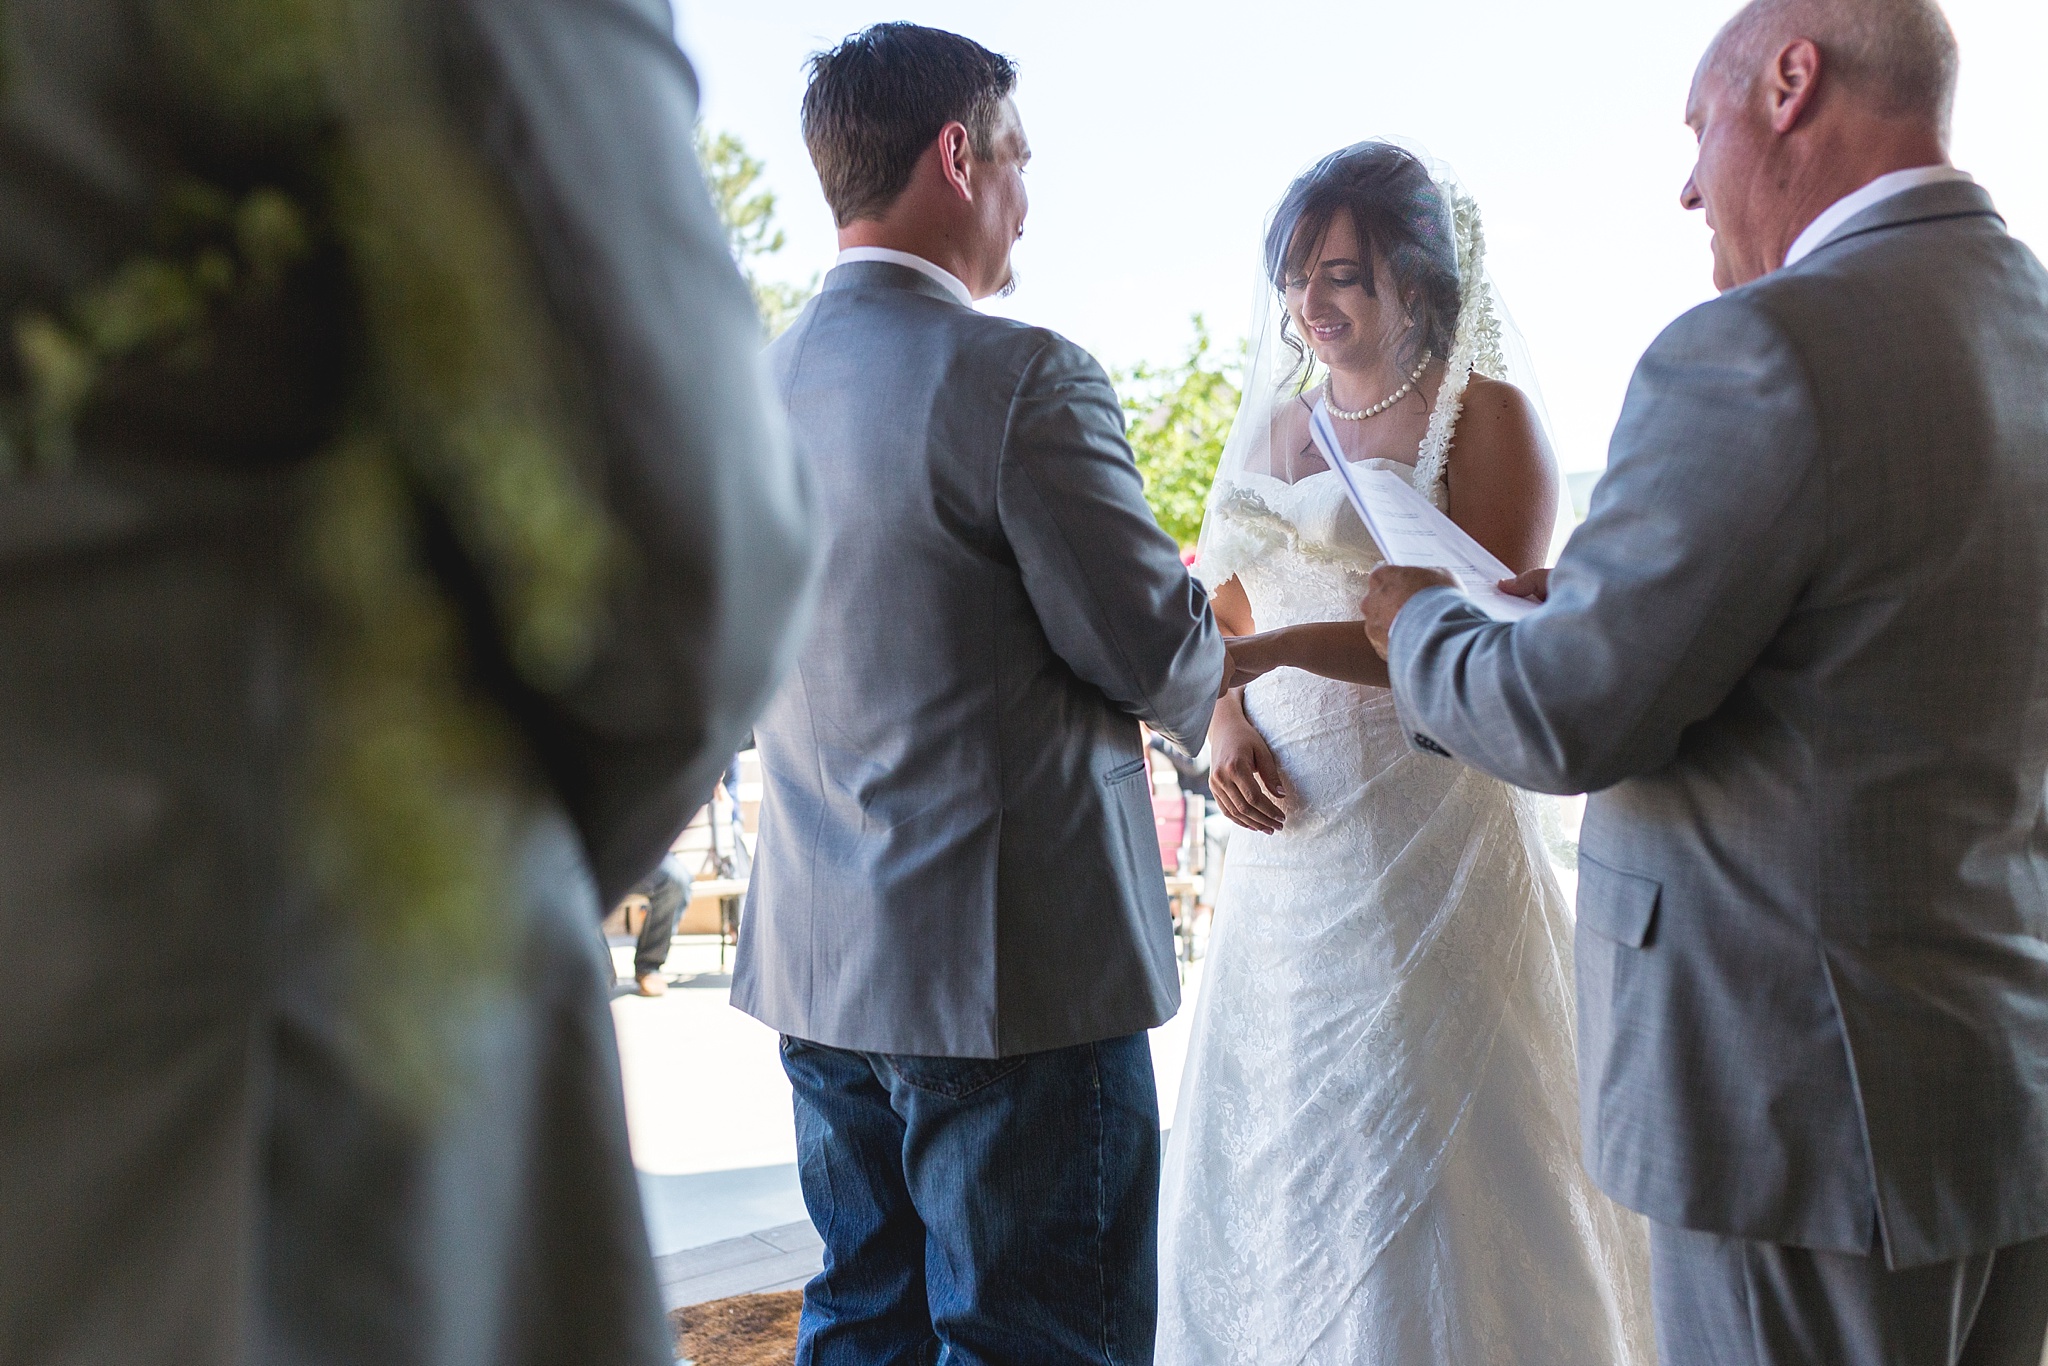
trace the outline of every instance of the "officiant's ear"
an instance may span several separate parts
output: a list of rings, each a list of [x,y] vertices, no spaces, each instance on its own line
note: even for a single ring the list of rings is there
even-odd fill
[[[1809,38],[1794,38],[1779,50],[1762,85],[1773,132],[1782,136],[1792,131],[1800,122],[1816,97],[1822,74],[1821,49]]]

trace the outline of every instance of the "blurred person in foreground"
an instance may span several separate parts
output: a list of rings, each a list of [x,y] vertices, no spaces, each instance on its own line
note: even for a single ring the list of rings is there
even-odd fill
[[[732,1001],[783,1034],[806,1205],[825,1242],[825,1269],[806,1288],[796,1360],[804,1362],[1148,1363],[1155,1330],[1159,1117],[1146,1030],[1175,1013],[1179,983],[1140,719],[1192,752],[1200,748],[1222,674],[1223,647],[1205,595],[1149,512],[1109,379],[1086,352],[1047,330],[977,312],[972,302],[1006,289],[1027,206],[1022,177],[1029,150],[1012,101],[1013,65],[962,36],[906,24],[879,24],[814,60],[802,121],[843,248],[820,294],[770,350],[771,367],[828,528],[817,630],[756,729],[765,793]]]
[[[807,498],[761,384],[757,324],[690,152],[696,86],[659,0],[365,0],[315,7],[256,0],[6,0],[0,7],[0,303],[12,347],[0,369],[0,1356],[9,1363],[667,1363],[671,1352],[635,1190],[596,917],[653,866],[712,783],[791,649],[809,563]]]
[[[1742,1362],[2039,1366],[2048,1316],[2048,812],[2048,275],[1946,153],[1958,50],[1933,0],[1757,0],[1729,21],[1700,65],[1685,112],[1700,152],[1681,199],[1711,226],[1718,298],[1669,326],[1637,367],[1592,508],[1553,572],[1524,575],[1519,590],[1548,604],[1512,626],[1491,621],[1430,570],[1380,568],[1363,611],[1412,742],[1538,791],[1590,792],[1581,847],[1576,951],[1585,1163],[1608,1194],[1651,1217],[1654,1310],[1664,1366]]]

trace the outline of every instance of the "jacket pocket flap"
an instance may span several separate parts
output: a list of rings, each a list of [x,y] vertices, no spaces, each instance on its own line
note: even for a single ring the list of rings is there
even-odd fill
[[[1115,786],[1148,772],[1149,764],[1146,756],[1142,755],[1117,766],[1103,775],[1100,780],[1105,786]]]
[[[1642,948],[1649,942],[1661,894],[1661,884],[1653,879],[1617,870],[1588,857],[1581,850],[1577,910],[1579,926],[1630,947]]]

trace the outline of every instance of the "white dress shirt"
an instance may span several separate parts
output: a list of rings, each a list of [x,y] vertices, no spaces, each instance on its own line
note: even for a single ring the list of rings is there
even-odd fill
[[[1900,170],[1882,175],[1837,201],[1818,216],[1795,240],[1787,252],[1784,265],[1790,267],[1820,246],[1839,227],[1866,209],[1899,193],[1926,185],[1951,182],[1972,182],[1970,174],[1946,165],[1930,165]]]
[[[868,246],[842,249],[834,265],[868,261],[888,262],[915,270],[942,285],[964,306],[973,307],[973,298],[969,289],[960,279],[945,269],[918,255],[889,248]]]

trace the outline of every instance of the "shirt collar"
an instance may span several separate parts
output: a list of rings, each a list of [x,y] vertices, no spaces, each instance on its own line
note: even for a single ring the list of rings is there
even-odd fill
[[[1788,268],[1814,251],[1850,219],[1876,204],[1897,194],[1926,185],[1953,182],[1971,182],[1971,175],[1947,165],[1930,165],[1896,171],[1882,175],[1837,201],[1818,216],[1794,241],[1787,253],[1784,264]]]
[[[859,262],[886,262],[915,270],[940,284],[964,306],[973,307],[974,302],[970,291],[963,281],[945,269],[918,255],[884,247],[865,246],[842,249],[838,255],[836,263],[840,265]]]

